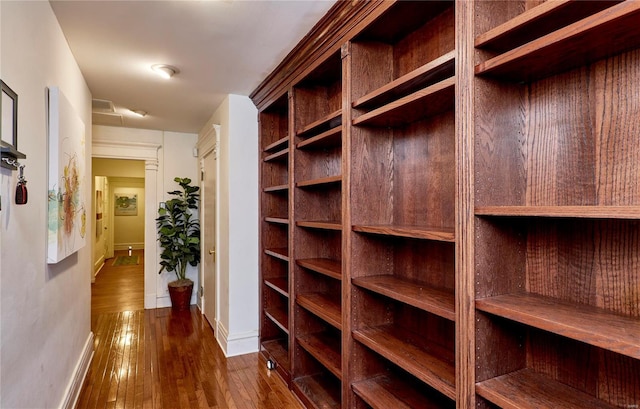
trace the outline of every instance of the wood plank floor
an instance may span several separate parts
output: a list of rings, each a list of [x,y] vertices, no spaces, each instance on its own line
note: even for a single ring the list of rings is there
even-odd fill
[[[108,263],[97,277],[92,294],[92,329],[95,335],[94,356],[76,408],[135,408],[168,409],[196,408],[279,409],[283,408],[298,409],[303,408],[277,375],[268,371],[257,353],[226,359],[215,339],[212,328],[195,307],[188,311],[176,312],[169,308],[150,310],[142,310],[142,299],[137,309],[127,309],[136,304],[131,297],[110,294],[105,288],[130,279],[136,274],[130,266],[112,266]],[[130,288],[131,294],[142,293],[142,289]],[[142,263],[135,267],[143,271]]]

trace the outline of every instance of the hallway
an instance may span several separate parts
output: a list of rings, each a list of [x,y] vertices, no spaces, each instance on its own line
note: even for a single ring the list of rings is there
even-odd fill
[[[142,253],[136,251],[140,265],[113,266],[115,258],[107,261],[92,287],[92,330],[95,336],[93,359],[78,401],[77,408],[142,408],[165,409],[198,408],[248,408],[299,409],[301,406],[278,377],[269,373],[256,353],[226,359],[215,339],[212,329],[194,305],[189,311],[176,312],[169,308],[150,310],[143,310],[143,276]]]

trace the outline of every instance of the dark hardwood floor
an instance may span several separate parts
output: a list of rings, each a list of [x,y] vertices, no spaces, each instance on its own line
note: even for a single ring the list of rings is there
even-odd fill
[[[169,308],[150,310],[143,310],[143,265],[140,251],[140,264],[135,266],[113,266],[111,259],[98,275],[92,290],[92,330],[95,336],[93,359],[76,408],[141,408],[164,409],[198,408],[277,409],[285,408],[298,409],[303,408],[277,375],[268,371],[256,353],[226,359],[214,336],[213,330],[197,308],[193,307],[188,311],[176,312]]]

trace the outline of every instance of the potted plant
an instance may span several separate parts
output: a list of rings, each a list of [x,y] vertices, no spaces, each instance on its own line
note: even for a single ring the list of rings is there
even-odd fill
[[[158,210],[159,217],[156,219],[158,232],[158,240],[162,248],[159,275],[165,270],[176,274],[177,280],[168,283],[172,307],[178,310],[189,309],[194,282],[186,277],[187,265],[197,266],[200,260],[200,222],[194,214],[199,200],[199,187],[190,185],[192,179],[175,177],[174,181],[180,185],[181,190],[166,192],[174,197],[163,204]]]

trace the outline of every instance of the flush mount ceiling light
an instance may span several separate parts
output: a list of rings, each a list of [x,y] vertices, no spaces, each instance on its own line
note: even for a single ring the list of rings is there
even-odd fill
[[[141,117],[145,117],[147,114],[147,112],[142,110],[131,110],[129,111],[137,116]]]
[[[171,77],[179,72],[179,70],[175,67],[169,65],[163,64],[156,64],[151,66],[151,69],[155,72],[162,77],[166,79],[170,79]]]

